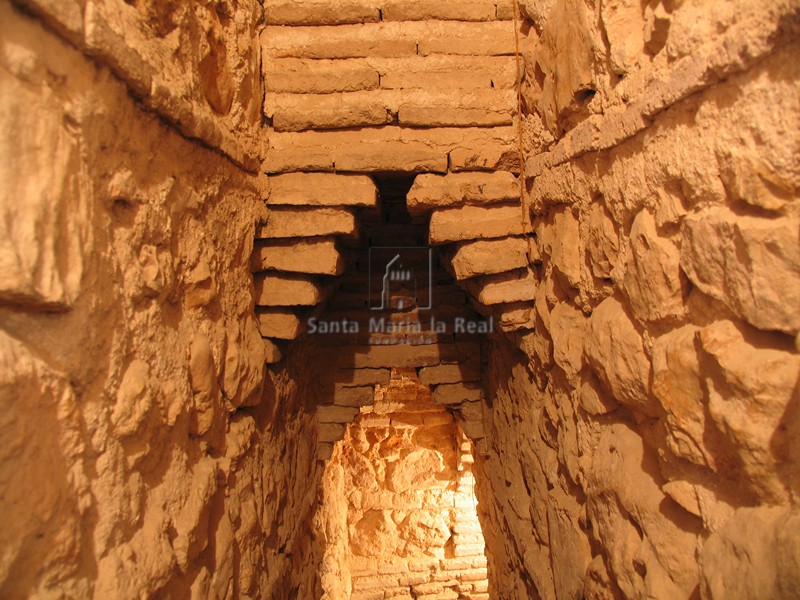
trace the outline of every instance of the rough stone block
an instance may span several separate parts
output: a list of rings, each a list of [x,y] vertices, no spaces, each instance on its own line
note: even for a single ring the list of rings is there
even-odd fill
[[[447,383],[454,383],[480,381],[481,376],[479,359],[475,358],[460,364],[449,364],[432,366],[422,368],[419,373],[419,379],[422,384],[427,385],[435,385]]]
[[[355,218],[353,214],[344,209],[326,208],[272,208],[268,213],[266,224],[258,228],[257,237],[261,239],[345,235],[350,235],[356,232]]]
[[[346,354],[341,355],[339,361],[339,367],[372,368],[379,368],[418,367],[434,365],[444,362],[459,362],[471,354],[479,352],[479,344],[464,344],[447,344],[412,346],[401,344],[392,344],[373,346],[355,346]]]
[[[510,142],[503,142],[485,143],[469,141],[452,149],[449,156],[449,169],[454,172],[473,171],[494,171],[498,170],[519,173],[520,157],[518,144]]]
[[[420,2],[416,0],[384,0],[381,4],[383,21],[407,21],[430,20],[457,21],[491,21],[495,19],[496,10],[494,0],[467,0],[456,3],[436,3]]]
[[[336,423],[320,423],[318,426],[318,442],[335,442],[343,439],[346,427],[344,424]]]
[[[446,172],[448,168],[448,154],[459,148],[477,148],[479,154],[488,148],[512,145],[516,135],[513,127],[480,128],[460,127],[417,129],[394,127],[383,127],[346,131],[313,131],[277,133],[271,136],[264,167],[268,173],[276,173],[294,171],[397,172]]]
[[[389,381],[391,374],[390,369],[372,368],[361,368],[357,369],[341,369],[334,375],[336,382],[345,386],[350,387],[381,384],[385,384]]]
[[[282,59],[266,59],[264,63],[265,86],[268,92],[299,94],[325,94],[339,92],[349,92],[378,89],[381,83],[379,72],[365,60],[317,60],[286,58]]]
[[[257,318],[261,335],[266,338],[289,339],[294,339],[300,335],[303,331],[303,324],[297,315],[293,312],[289,310],[272,309],[265,311],[258,311]]]
[[[381,19],[378,2],[371,0],[348,0],[333,2],[326,0],[265,0],[264,5],[266,25],[284,25],[289,26],[312,25],[334,25],[377,22]]]
[[[267,205],[337,206],[375,206],[377,201],[377,190],[373,181],[369,176],[326,173],[289,173],[272,176],[269,180],[270,192],[267,201]]]
[[[278,362],[282,359],[282,354],[279,347],[272,341],[266,338],[264,339],[265,355],[265,360],[266,364],[273,364]]]
[[[359,411],[359,408],[338,406],[319,406],[316,411],[318,419],[320,423],[342,423],[346,424],[352,422],[355,418]]]
[[[343,387],[337,386],[334,392],[333,402],[338,406],[355,407],[367,406],[373,403],[374,396],[374,390],[371,386],[357,387]]]
[[[267,96],[265,107],[265,116],[271,119],[274,130],[278,132],[296,132],[314,129],[338,129],[384,125],[393,123],[394,117],[389,109],[391,99],[382,96],[379,91],[356,91],[355,92],[324,94],[271,94]]]
[[[408,209],[412,214],[428,211],[432,209],[469,204],[483,205],[487,204],[518,201],[521,193],[519,181],[511,172],[498,171],[490,173],[471,172],[451,173],[446,175],[422,174],[417,176],[412,187],[407,196]]]
[[[315,281],[298,276],[286,274],[278,275],[259,275],[254,276],[255,290],[255,302],[257,306],[313,306],[323,301],[323,295],[321,289]]]
[[[516,81],[516,64],[513,57],[450,56],[436,56],[377,59],[370,60],[369,64],[380,74],[380,88],[385,89],[405,89],[422,88],[428,90],[444,89],[449,90],[482,88],[500,90],[514,89]],[[347,63],[351,61],[338,61]]]
[[[336,248],[335,242],[331,239],[301,239],[276,240],[264,245],[258,244],[254,250],[251,268],[255,271],[270,270],[321,275],[340,275],[345,268],[340,254]]]
[[[788,216],[777,219],[738,215],[726,208],[715,207],[689,216],[685,219],[681,247],[681,266],[688,277],[702,292],[723,302],[733,311],[759,329],[783,331],[795,336],[800,330],[800,237],[800,219]]]
[[[494,274],[506,272],[526,267],[528,263],[528,244],[525,238],[505,238],[494,240],[484,240],[459,244],[451,262],[457,279],[462,280],[477,276]]]
[[[468,286],[477,297],[480,303],[484,305],[492,305],[508,303],[531,301],[535,299],[539,280],[535,270],[527,269],[523,271],[517,271],[484,277],[479,280],[472,280],[468,282]]]
[[[515,49],[514,29],[506,22],[496,22],[478,23],[441,22],[432,24],[424,38],[418,39],[418,53],[423,56],[442,54],[498,56],[499,55],[514,55]]]
[[[463,402],[476,401],[480,401],[483,397],[481,386],[477,384],[458,383],[456,384],[442,384],[435,387],[432,394],[432,398],[436,404],[444,405],[459,404]]]
[[[431,217],[430,223],[429,240],[431,244],[441,244],[451,242],[478,239],[487,239],[521,235],[530,231],[530,223],[523,224],[523,216],[519,207],[510,206],[488,207],[465,206],[460,208],[434,211]]]

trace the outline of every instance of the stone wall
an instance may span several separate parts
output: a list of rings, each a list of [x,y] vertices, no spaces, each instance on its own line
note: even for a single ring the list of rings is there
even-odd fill
[[[798,588],[798,435],[800,292],[798,129],[798,4],[791,2],[598,2],[522,1],[527,202],[535,235],[538,277],[532,328],[493,342],[486,379],[491,410],[487,429],[491,454],[478,460],[476,476],[490,561],[490,582],[497,598],[691,598],[790,598]]]
[[[283,368],[265,372],[264,347],[253,311],[253,286],[249,268],[255,225],[263,210],[261,178],[245,169],[246,128],[257,122],[262,97],[256,61],[236,60],[229,91],[207,89],[205,82],[186,77],[182,69],[204,73],[208,42],[229,45],[231,53],[246,58],[256,42],[260,5],[231,3],[203,7],[190,2],[168,4],[78,1],[0,3],[0,121],[2,125],[0,207],[0,395],[3,407],[0,429],[0,595],[4,598],[74,598],[273,597],[314,586],[309,532],[312,506],[322,469],[315,459],[314,426],[307,372],[292,368],[307,361],[289,357]]]

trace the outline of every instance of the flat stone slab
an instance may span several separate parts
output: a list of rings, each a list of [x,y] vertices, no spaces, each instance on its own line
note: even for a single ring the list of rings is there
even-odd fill
[[[353,235],[356,230],[356,223],[354,215],[346,210],[334,208],[315,208],[299,207],[295,208],[275,207],[268,211],[266,224],[257,228],[256,237],[260,239],[306,237],[341,235]]]
[[[344,269],[344,263],[332,239],[302,238],[270,242],[266,245],[257,245],[253,252],[252,267],[254,271],[271,270],[296,273],[302,273],[322,275],[340,275]]]
[[[458,208],[434,211],[430,219],[429,242],[434,245],[452,242],[481,239],[503,238],[530,232],[530,223],[526,222],[523,227],[523,217],[521,209],[517,206],[498,206],[488,207],[466,206]]]
[[[477,276],[501,273],[526,267],[528,263],[527,253],[528,249],[527,241],[520,237],[511,237],[493,240],[483,240],[460,243],[451,261],[457,279],[462,280]]]
[[[453,383],[455,384],[442,384],[435,387],[432,393],[432,398],[436,404],[447,405],[460,404],[463,402],[480,401],[482,397],[482,390],[480,384]]]
[[[425,212],[435,208],[439,208],[465,205],[479,205],[518,201],[521,193],[519,181],[512,172],[497,171],[484,173],[477,172],[450,173],[445,175],[423,174],[417,176],[407,196],[408,209],[412,214]]]
[[[285,339],[289,340],[297,338],[304,330],[303,324],[299,317],[293,312],[289,310],[275,309],[257,311],[256,315],[262,337],[267,338]]]
[[[255,302],[257,306],[277,307],[282,306],[313,306],[321,302],[324,297],[321,289],[317,282],[300,276],[287,274],[275,275],[258,274],[254,277],[255,291]]]
[[[533,270],[527,269],[522,274],[518,271],[485,277],[478,281],[469,281],[469,287],[482,305],[491,305],[534,301],[539,281],[537,274]]]
[[[369,176],[326,173],[286,173],[269,177],[270,191],[267,201],[267,205],[320,206],[375,206],[377,202],[377,188]]]
[[[448,364],[424,367],[419,372],[419,379],[422,384],[427,385],[436,385],[441,384],[480,381],[481,377],[480,370],[480,362],[476,356],[461,364]]]

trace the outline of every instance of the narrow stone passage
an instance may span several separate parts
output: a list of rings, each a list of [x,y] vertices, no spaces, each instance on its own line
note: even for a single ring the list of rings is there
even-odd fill
[[[800,8],[797,0],[202,0],[0,0],[0,590],[2,600],[628,600],[795,600],[800,589],[800,83]]]

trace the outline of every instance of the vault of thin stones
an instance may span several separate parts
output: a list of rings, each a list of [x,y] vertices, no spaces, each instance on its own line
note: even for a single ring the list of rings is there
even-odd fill
[[[0,0],[0,598],[344,599],[791,599],[800,587],[800,83],[800,4],[795,0],[475,0],[447,3],[422,0]],[[364,253],[375,245],[431,249],[431,261],[407,258],[406,271],[431,271],[429,309],[418,286],[396,285],[380,331],[322,333],[319,322],[370,322],[372,278]],[[471,331],[454,331],[456,318],[476,325]],[[428,311],[451,328],[431,327]]]

